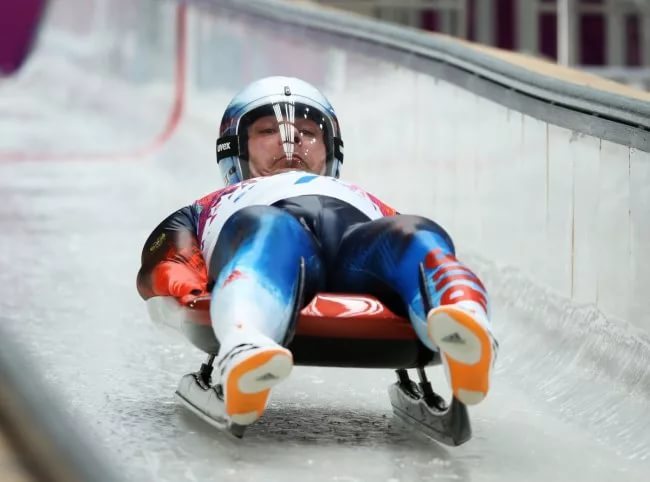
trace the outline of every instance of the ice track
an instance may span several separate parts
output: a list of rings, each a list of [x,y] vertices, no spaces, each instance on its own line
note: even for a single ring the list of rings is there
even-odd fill
[[[386,112],[376,106],[377,95],[405,82],[422,89],[453,89],[425,77],[377,58],[335,47],[320,50],[274,33],[264,21],[189,7],[183,117],[162,140],[177,93],[174,76],[179,66],[174,44],[178,11],[173,3],[142,1],[137,8],[130,2],[71,2],[55,2],[38,51],[18,77],[0,83],[0,322],[42,370],[50,389],[65,402],[67,411],[127,480],[312,481],[646,481],[650,470],[650,379],[648,373],[648,331],[634,325],[607,320],[592,305],[574,306],[539,281],[491,259],[465,234],[458,216],[448,220],[462,255],[484,275],[495,300],[493,317],[502,347],[492,393],[486,402],[471,410],[474,438],[461,448],[446,448],[414,433],[392,418],[386,387],[394,381],[392,372],[299,367],[275,393],[265,417],[240,442],[212,429],[173,403],[173,393],[180,376],[198,368],[204,356],[183,340],[159,332],[149,320],[134,287],[141,247],[150,230],[169,212],[220,186],[214,153],[215,130],[226,101],[246,80],[273,73],[301,75],[323,87],[338,108],[346,144],[345,177],[368,187],[401,209],[439,217],[446,194],[441,187],[427,200],[407,195],[409,171],[399,180],[365,173],[398,155],[381,140],[397,136],[416,150],[405,155],[416,166],[413,175],[442,176],[454,167],[426,166],[424,136],[409,137],[408,119],[395,115],[405,105],[388,100]],[[85,26],[75,20],[75,3],[89,11],[92,22]],[[454,87],[457,103],[484,102]],[[431,370],[434,386],[444,386],[442,372]],[[363,131],[371,126],[377,129],[370,140]]]

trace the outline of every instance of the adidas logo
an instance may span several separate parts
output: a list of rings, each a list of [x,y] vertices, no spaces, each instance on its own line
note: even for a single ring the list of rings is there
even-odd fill
[[[223,388],[224,387],[220,384],[218,384],[214,386],[213,389],[216,395],[219,400],[224,401],[225,399]]]
[[[268,373],[267,371],[267,373],[261,376],[256,379],[258,381],[263,381],[274,380],[278,379],[278,377],[271,373]]]
[[[457,333],[453,333],[453,334],[448,335],[443,338],[442,339],[443,342],[459,344],[464,344],[466,343],[464,339]]]
[[[259,348],[259,346],[249,343],[242,343],[232,348],[229,352],[224,355],[222,359],[218,362],[217,367],[220,371],[222,377],[225,372],[228,362],[229,362],[238,355],[244,352],[252,350]]]

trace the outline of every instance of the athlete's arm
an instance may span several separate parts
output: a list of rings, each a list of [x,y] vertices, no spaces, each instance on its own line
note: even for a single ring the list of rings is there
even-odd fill
[[[202,294],[206,294],[207,276],[207,271],[197,236],[197,229],[199,213],[196,205],[191,205],[174,212],[155,228],[147,240],[143,248],[141,261],[142,265],[137,277],[137,288],[140,295],[144,300],[156,296],[174,296],[183,304]]]

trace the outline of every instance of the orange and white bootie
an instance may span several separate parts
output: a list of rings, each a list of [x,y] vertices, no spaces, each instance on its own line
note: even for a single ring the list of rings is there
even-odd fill
[[[250,425],[261,417],[267,405],[271,389],[276,385],[288,377],[293,367],[293,358],[291,352],[260,333],[252,330],[238,330],[223,339],[215,365],[218,382],[223,392],[226,413],[232,423],[243,426]]]
[[[490,387],[490,380],[499,345],[490,330],[488,319],[482,309],[475,307],[473,303],[460,303],[441,305],[430,310],[427,316],[427,325],[429,338],[439,349],[441,357],[453,394],[458,400],[467,405],[473,405],[479,403],[486,397]]]

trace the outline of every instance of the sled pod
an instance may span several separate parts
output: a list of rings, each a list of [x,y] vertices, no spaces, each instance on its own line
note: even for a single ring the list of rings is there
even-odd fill
[[[300,312],[293,339],[288,345],[294,356],[296,365],[372,368],[416,368],[440,363],[439,357],[420,342],[409,320],[395,314],[375,298],[369,295],[320,293]],[[199,298],[187,307],[180,306],[174,298],[154,297],[147,301],[151,319],[159,323],[170,326],[182,332],[191,343],[206,353],[216,354],[220,348],[211,326],[209,311],[210,298]]]
[[[367,295],[333,294],[322,293],[316,296],[301,312],[293,342],[289,346],[298,365],[381,368],[415,368],[434,363],[434,353],[420,342],[411,325],[410,321],[395,314],[375,298]]]

